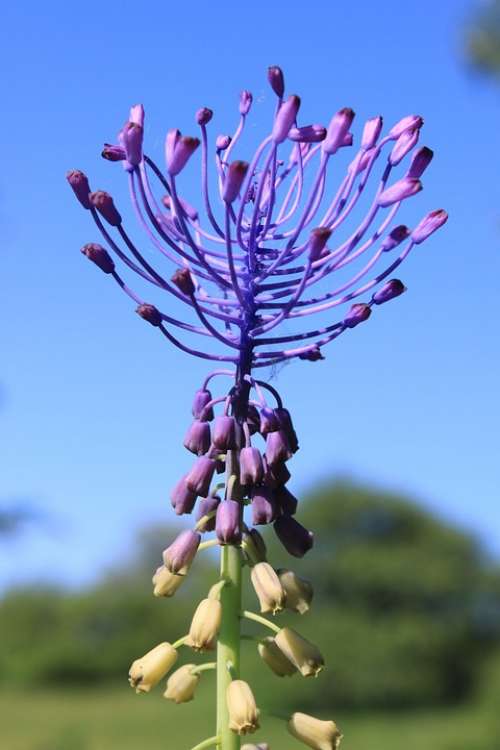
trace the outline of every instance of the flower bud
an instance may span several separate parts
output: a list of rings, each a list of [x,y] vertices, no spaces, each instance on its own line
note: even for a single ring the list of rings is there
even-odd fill
[[[97,191],[90,194],[89,199],[92,205],[111,226],[119,226],[122,222],[121,216],[115,206],[112,198],[110,194],[104,191]]]
[[[111,274],[115,270],[115,266],[114,262],[107,251],[100,245],[96,243],[88,243],[80,250],[85,256],[99,267],[105,274]]]
[[[397,123],[393,127],[389,132],[388,137],[394,140],[398,139],[402,133],[408,130],[420,129],[423,124],[423,118],[419,116],[415,115],[411,115],[403,118]]]
[[[265,562],[267,557],[267,549],[262,535],[255,529],[250,529],[249,531],[243,534],[244,546],[244,551],[248,550],[248,556],[251,563],[256,561]]]
[[[241,115],[247,115],[251,107],[253,99],[252,93],[246,90],[243,90],[240,94],[239,111]]]
[[[170,496],[172,505],[177,515],[187,514],[191,513],[195,504],[197,496],[194,492],[189,489],[186,482],[186,476],[183,476],[178,482],[173,489]]]
[[[129,671],[129,684],[136,689],[136,693],[145,692],[149,692],[167,673],[176,661],[178,655],[176,650],[167,641],[160,644],[147,653],[141,658],[134,661]]]
[[[448,220],[448,215],[445,210],[439,209],[431,212],[424,217],[411,234],[411,239],[415,244],[419,244],[426,240],[429,236],[439,229]]]
[[[285,486],[279,486],[274,491],[274,498],[281,513],[288,515],[293,515],[297,512],[298,500]]]
[[[241,509],[240,505],[237,501],[229,500],[223,500],[217,508],[216,521],[216,534],[218,539],[221,544],[229,544],[236,545],[240,544],[242,539],[241,516]]]
[[[196,517],[197,523],[204,517],[217,510],[218,507],[221,501],[221,497],[214,495],[209,495],[208,497],[202,498],[198,506]],[[204,523],[203,528],[198,528],[202,532],[214,531],[215,527],[215,516]]]
[[[250,433],[250,435],[254,435],[260,431],[260,417],[258,409],[253,405],[249,405],[247,412],[246,420]]]
[[[258,649],[258,653],[262,659],[272,671],[276,675],[281,677],[294,675],[297,671],[296,667],[290,661],[282,652],[278,647],[272,637],[267,637],[259,642]]]
[[[419,137],[419,129],[411,129],[403,132],[399,137],[394,145],[389,157],[389,163],[393,166],[398,165],[405,156],[414,148],[418,141]]]
[[[293,714],[288,723],[288,729],[291,735],[314,750],[338,750],[342,736],[336,724],[332,721],[323,721],[302,713],[297,712]]]
[[[229,204],[233,202],[237,198],[248,170],[249,165],[246,161],[237,160],[230,163],[225,177],[222,197],[225,202]]]
[[[375,146],[380,135],[383,123],[383,120],[381,116],[377,116],[368,120],[364,126],[361,143],[361,148],[366,151],[370,150]]]
[[[186,643],[196,651],[214,650],[221,622],[222,608],[219,600],[212,598],[206,598],[201,601],[198,606],[193,617]]]
[[[278,144],[282,143],[287,137],[296,119],[297,114],[300,107],[300,99],[297,95],[292,95],[283,103],[277,112],[272,131],[272,138],[275,143]]]
[[[171,700],[177,704],[185,703],[192,700],[197,686],[200,680],[200,675],[191,671],[195,668],[195,664],[186,664],[175,671],[168,679],[166,689],[163,695],[166,699]]]
[[[291,477],[291,475],[285,462],[282,461],[277,463],[270,467],[265,462],[265,470],[264,483],[273,489],[285,485]]]
[[[87,176],[79,170],[71,170],[67,173],[66,178],[69,184],[78,200],[85,209],[91,209],[91,203],[89,198],[90,194],[90,188]]]
[[[352,305],[348,313],[342,323],[348,328],[354,328],[361,323],[367,320],[371,314],[371,309],[368,304],[361,303],[357,303]]]
[[[378,305],[382,304],[400,295],[406,291],[406,288],[400,280],[396,279],[392,279],[385,283],[372,297],[373,302]]]
[[[188,296],[193,295],[195,291],[195,287],[190,273],[188,269],[184,268],[185,269],[179,269],[175,272],[171,278],[172,283],[184,294]]]
[[[163,560],[165,565],[171,573],[177,574],[180,573],[185,574],[189,568],[196,555],[201,539],[201,534],[192,530],[188,529],[181,532],[174,541],[163,553]]]
[[[206,456],[200,456],[186,476],[186,482],[189,489],[202,497],[206,497],[209,493],[209,488],[215,472],[216,464],[215,460],[211,459]]]
[[[227,704],[229,715],[229,723],[230,729],[239,735],[243,735],[255,732],[259,727],[258,721],[260,713],[256,706],[255,699],[251,690],[248,684],[241,680],[234,680],[228,685],[226,696]]]
[[[154,305],[148,304],[141,304],[136,308],[136,312],[141,318],[145,320],[152,325],[156,327],[160,326],[162,322],[162,316],[160,312]]]
[[[158,567],[152,579],[152,582],[154,586],[153,593],[155,597],[172,597],[185,579],[185,576],[171,573],[163,564],[162,566]]]
[[[399,225],[392,230],[384,240],[380,248],[385,252],[390,251],[396,247],[410,235],[410,231],[408,227],[404,225]]]
[[[312,548],[314,541],[314,535],[295,520],[292,516],[282,515],[274,522],[274,529],[279,539],[290,555],[301,558]]]
[[[299,446],[297,435],[295,431],[290,413],[288,410],[282,407],[278,407],[275,411],[281,426],[282,430],[284,430],[290,450],[294,453],[298,452]]]
[[[406,176],[409,178],[419,179],[427,168],[432,160],[434,153],[430,148],[424,146],[415,152]]]
[[[126,158],[125,150],[122,146],[111,144],[105,143],[102,151],[101,156],[105,159],[112,162],[124,161]]]
[[[275,643],[282,652],[301,673],[304,677],[317,676],[322,670],[324,666],[324,659],[318,648],[304,638],[293,629],[285,627],[281,629],[275,637]]]
[[[325,139],[327,132],[326,128],[318,124],[315,124],[307,126],[303,126],[299,128],[292,127],[288,134],[288,138],[294,142],[307,143],[315,143],[323,141]]]
[[[309,240],[309,260],[313,262],[319,259],[323,256],[326,244],[332,232],[332,230],[326,227],[319,227],[312,230]]]
[[[267,76],[270,85],[275,94],[280,98],[282,98],[284,94],[285,85],[283,72],[279,66],[269,66]]]
[[[422,185],[420,181],[416,179],[412,179],[405,177],[384,190],[378,197],[378,205],[381,207],[388,207],[396,203],[406,199],[416,194],[422,190]]]
[[[336,153],[339,148],[343,145],[355,115],[353,110],[349,108],[343,108],[334,115],[328,127],[326,138],[323,143],[323,152],[332,155]]]
[[[212,399],[212,395],[210,391],[206,389],[199,389],[195,394],[192,407],[192,413],[195,418],[210,421],[214,419],[214,414],[211,406],[207,411],[205,408]]]
[[[216,139],[216,147],[217,151],[222,151],[226,150],[229,146],[232,140],[230,136],[223,134],[219,134]]]
[[[142,126],[132,122],[127,122],[120,132],[119,137],[120,145],[124,148],[127,162],[133,167],[138,166],[142,160],[143,129]]]
[[[200,144],[200,140],[194,137],[181,135],[179,131],[175,129],[170,131],[167,135],[165,150],[167,166],[168,171],[170,175],[175,176],[179,174],[185,166],[192,155]]]
[[[288,610],[297,612],[304,615],[310,608],[313,597],[313,588],[310,582],[298,576],[292,571],[285,569],[279,569],[276,571],[286,595],[286,601],[285,605]]]
[[[270,613],[275,614],[283,610],[285,603],[285,593],[276,572],[268,562],[259,562],[251,569],[251,578],[252,584],[259,600],[261,613]]]
[[[302,352],[298,355],[299,359],[313,362],[323,360],[325,359],[324,355],[323,355],[320,347],[316,344],[310,347],[305,351]]]
[[[283,429],[269,433],[266,439],[266,453],[265,453],[267,464],[271,467],[280,462],[288,460],[291,455],[286,435]]]
[[[142,104],[137,104],[130,107],[129,120],[130,122],[142,127],[144,126],[144,122],[145,114],[144,108]]]
[[[264,436],[268,435],[271,432],[278,430],[280,426],[278,418],[274,410],[266,406],[263,406],[260,411],[260,420],[259,429],[260,433]]]
[[[264,472],[262,457],[260,452],[257,448],[251,447],[243,447],[240,452],[240,483],[243,485],[253,485],[261,482],[263,478]]]
[[[185,436],[183,444],[186,449],[199,456],[203,455],[209,450],[211,443],[210,423],[197,420],[195,420],[189,428]]]
[[[205,125],[209,123],[213,116],[213,111],[208,108],[204,107],[197,110],[195,117],[196,121],[198,125]]]
[[[253,525],[260,525],[272,523],[276,519],[279,514],[277,505],[273,495],[273,491],[269,487],[261,486],[253,489],[251,505],[252,511],[252,521]]]
[[[214,446],[220,450],[230,450],[236,448],[236,423],[234,417],[222,415],[216,418],[214,424],[212,441]]]

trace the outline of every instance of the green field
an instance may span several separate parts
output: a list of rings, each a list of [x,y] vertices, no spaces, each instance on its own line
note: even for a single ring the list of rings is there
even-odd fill
[[[186,750],[211,733],[209,684],[194,702],[177,707],[166,702],[158,691],[150,695],[136,696],[125,686],[91,691],[37,692],[1,692],[1,718],[0,748],[4,750]],[[343,750],[495,750],[500,747],[500,720],[492,708],[482,705],[435,711],[385,714],[369,714],[333,713],[344,734]],[[267,716],[263,711],[262,722],[265,730],[253,737],[271,742],[271,750],[297,750],[305,748],[287,735],[282,720]]]

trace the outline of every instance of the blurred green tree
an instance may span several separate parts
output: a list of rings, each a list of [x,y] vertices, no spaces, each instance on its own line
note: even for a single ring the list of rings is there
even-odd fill
[[[466,32],[466,52],[471,63],[481,72],[496,75],[500,74],[500,0],[489,0],[485,3],[481,3],[481,7],[477,10]]]

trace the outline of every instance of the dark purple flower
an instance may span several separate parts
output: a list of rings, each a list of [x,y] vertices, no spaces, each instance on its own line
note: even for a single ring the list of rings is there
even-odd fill
[[[291,128],[288,134],[288,138],[292,141],[302,143],[315,143],[323,141],[326,137],[327,131],[325,127],[318,124],[312,124],[314,125],[304,126],[297,128]]]
[[[118,145],[109,144],[105,143],[103,149],[100,155],[105,159],[112,162],[123,161],[127,158],[123,147]]]
[[[400,280],[396,279],[392,279],[385,283],[372,297],[373,302],[378,305],[382,304],[400,295],[406,291],[406,288]]]
[[[412,178],[419,179],[428,167],[433,157],[433,151],[429,148],[424,146],[415,153],[410,164],[407,174],[407,177]]]
[[[285,462],[283,461],[275,463],[272,467],[268,466],[266,460],[265,465],[265,471],[264,482],[272,488],[275,488],[286,484],[292,476]]]
[[[196,150],[200,144],[200,140],[194,137],[181,135],[179,130],[173,129],[167,134],[165,150],[167,168],[170,175],[177,176],[183,170],[189,159]]]
[[[276,116],[272,132],[272,137],[275,143],[278,144],[282,143],[287,137],[290,130],[294,124],[300,105],[300,98],[295,95],[291,95],[281,106]]]
[[[280,462],[288,460],[291,454],[286,434],[282,428],[280,430],[269,433],[266,439],[266,453],[265,453],[267,464],[271,467]]]
[[[171,573],[177,574],[189,568],[197,552],[201,539],[201,534],[192,530],[184,530],[178,535],[174,541],[163,553],[163,560],[165,565]]]
[[[143,127],[136,123],[128,121],[119,133],[119,141],[125,152],[128,164],[133,168],[137,166],[141,163],[142,159]]]
[[[205,516],[217,510],[218,506],[220,505],[221,499],[218,495],[210,495],[207,497],[201,499],[197,507],[196,520],[198,522]],[[206,522],[202,531],[204,532],[213,531],[215,528],[215,516]]]
[[[326,244],[332,233],[332,230],[326,227],[320,227],[312,230],[309,241],[309,258],[311,262],[313,262],[321,258],[324,252]]]
[[[404,225],[400,225],[391,230],[391,231],[382,244],[381,249],[385,252],[390,251],[396,247],[410,235],[410,231],[408,227]]]
[[[216,534],[218,539],[221,544],[231,544],[236,545],[241,543],[242,537],[241,512],[241,506],[237,501],[229,500],[223,500],[217,508],[216,523]]]
[[[249,110],[250,110],[253,99],[252,93],[246,90],[243,90],[240,95],[240,101],[239,108],[240,114],[244,115],[248,114]]]
[[[354,118],[355,114],[353,110],[349,108],[343,108],[334,115],[328,127],[327,134],[322,146],[324,152],[331,155],[335,154],[339,148],[343,146],[344,142]]]
[[[204,107],[197,110],[195,117],[197,124],[201,125],[205,125],[209,123],[213,116],[213,111],[208,108]]]
[[[213,407],[206,408],[207,404],[213,400],[211,392],[207,389],[200,389],[195,392],[192,408],[192,413],[195,418],[210,421],[214,419]]]
[[[212,441],[214,446],[222,451],[227,450],[234,449],[237,447],[236,436],[236,423],[234,417],[222,415],[217,417],[214,422]]]
[[[297,498],[284,486],[279,486],[274,491],[274,497],[277,504],[283,514],[288,515],[294,515],[296,512],[298,504]]]
[[[280,428],[280,423],[277,415],[275,411],[269,407],[265,406],[260,409],[260,432],[263,436],[267,436],[270,432],[274,432]]]
[[[294,453],[298,452],[299,446],[298,438],[294,428],[290,412],[286,408],[278,407],[275,411],[279,421],[281,428],[285,433],[290,450]]]
[[[264,469],[262,457],[260,452],[257,448],[251,447],[243,447],[240,452],[240,483],[243,485],[252,485],[260,483],[262,481],[264,473]]]
[[[215,460],[211,459],[206,456],[200,456],[186,476],[186,482],[189,489],[198,495],[205,497],[209,494],[210,484],[215,472],[216,464]]]
[[[284,77],[282,70],[279,66],[270,66],[268,69],[268,80],[271,87],[274,92],[280,99],[283,97],[285,88]]]
[[[184,447],[191,452],[199,456],[203,455],[208,452],[211,444],[211,436],[209,423],[204,421],[195,420],[189,428],[184,439]]]
[[[261,425],[259,412],[257,408],[253,405],[249,405],[247,412],[246,420],[251,436],[259,432]]]
[[[279,539],[289,554],[295,557],[301,558],[312,548],[313,544],[314,535],[300,524],[291,515],[282,515],[274,522],[274,529]]]
[[[107,251],[100,245],[95,243],[91,243],[85,245],[81,250],[82,254],[83,254],[100,268],[105,274],[111,274],[115,270],[115,266],[114,262]]]
[[[190,297],[195,291],[195,287],[189,270],[186,268],[184,269],[178,269],[174,274],[171,279],[180,291]]]
[[[226,134],[219,134],[216,139],[216,147],[217,151],[222,151],[226,150],[229,146],[232,140],[230,136]]]
[[[248,170],[249,164],[244,161],[238,160],[232,162],[229,166],[224,182],[223,197],[222,195],[224,201],[229,204],[235,201],[239,193]]]
[[[411,234],[411,239],[415,244],[419,244],[426,240],[429,236],[439,229],[448,220],[448,215],[445,210],[440,209],[431,212],[421,220],[421,221]]]
[[[162,316],[158,309],[154,305],[148,304],[142,304],[137,307],[136,311],[139,316],[155,327],[159,327],[162,322]]]
[[[66,178],[78,200],[85,209],[91,209],[90,194],[90,189],[87,176],[79,170],[72,170],[67,173]]]
[[[171,498],[172,505],[177,515],[188,514],[192,512],[196,501],[197,495],[188,488],[186,481],[186,476],[183,476],[173,489],[170,496]]]
[[[90,194],[89,199],[92,205],[111,226],[118,226],[122,223],[122,219],[114,204],[112,197],[106,191],[97,191]]]
[[[343,324],[348,328],[353,328],[365,321],[369,318],[371,314],[371,310],[368,304],[358,303],[353,305],[352,305],[347,315],[344,319]]]
[[[277,504],[274,498],[273,492],[270,487],[263,486],[253,489],[251,495],[252,523],[255,525],[267,524],[271,523],[277,518],[279,511]]]

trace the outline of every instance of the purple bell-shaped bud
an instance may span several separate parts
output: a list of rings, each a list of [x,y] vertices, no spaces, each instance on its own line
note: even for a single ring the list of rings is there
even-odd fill
[[[205,421],[212,421],[214,418],[213,408],[206,409],[207,404],[213,399],[211,392],[207,389],[199,389],[194,396],[192,408],[192,413],[195,419],[202,419]]]
[[[273,467],[276,463],[288,460],[291,455],[286,435],[283,429],[279,430],[268,434],[266,440],[266,451],[265,455],[268,466]]]
[[[174,541],[163,553],[164,564],[170,572],[176,574],[180,572],[186,572],[193,560],[197,552],[201,539],[201,534],[192,530],[183,530]]]
[[[189,489],[186,482],[186,475],[180,479],[171,492],[171,499],[172,505],[177,515],[187,514],[191,513],[194,507],[197,497],[196,493]]]
[[[298,452],[299,446],[298,438],[295,431],[290,413],[288,410],[282,407],[278,407],[275,411],[280,423],[281,428],[285,433],[290,450],[294,453]]]
[[[274,491],[274,498],[282,514],[289,515],[295,515],[298,505],[298,499],[284,486],[279,486]]]
[[[195,420],[188,429],[183,444],[185,448],[196,455],[201,456],[208,452],[211,444],[211,439],[210,426],[208,422],[204,421]]]
[[[229,544],[236,545],[241,543],[242,537],[241,510],[241,506],[237,501],[229,500],[223,500],[217,508],[216,523],[216,534],[218,539],[221,544]]]
[[[236,420],[232,416],[221,415],[216,418],[214,423],[212,441],[214,446],[220,450],[229,450],[237,448],[236,431]]]
[[[216,466],[216,461],[205,456],[200,456],[186,476],[186,483],[189,489],[202,497],[206,497],[209,493],[210,484],[214,475]]]
[[[260,409],[260,427],[259,431],[263,436],[267,436],[270,433],[276,431],[280,428],[280,424],[275,410],[274,410],[269,407],[265,406]]]
[[[313,533],[309,531],[299,523],[291,516],[287,515],[282,515],[274,522],[274,529],[279,539],[289,554],[295,557],[301,558],[312,548],[314,538]]]
[[[264,486],[253,489],[251,497],[252,521],[253,525],[259,525],[272,523],[280,513],[271,488]]]
[[[262,457],[260,451],[256,448],[248,446],[241,449],[240,454],[240,483],[243,485],[254,485],[259,483],[262,481],[264,473],[264,469]]]

